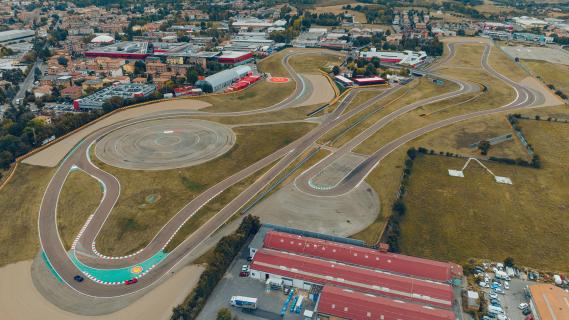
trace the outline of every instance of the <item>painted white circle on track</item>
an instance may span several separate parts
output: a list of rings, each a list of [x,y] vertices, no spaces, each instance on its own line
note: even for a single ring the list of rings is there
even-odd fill
[[[107,164],[117,167],[136,170],[164,170],[192,166],[206,162],[220,156],[230,150],[235,143],[235,135],[230,128],[218,123],[202,120],[183,118],[174,118],[170,119],[158,119],[135,123],[112,131],[103,136],[95,145],[95,156]]]

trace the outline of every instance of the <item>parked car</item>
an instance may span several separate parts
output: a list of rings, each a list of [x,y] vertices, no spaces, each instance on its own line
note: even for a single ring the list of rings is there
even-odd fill
[[[523,315],[526,316],[532,313],[530,309],[528,307],[526,310],[525,308],[522,312]]]
[[[498,299],[498,295],[496,293],[492,292],[489,294],[490,299]]]
[[[491,299],[490,301],[491,305],[496,306],[502,307],[501,306],[501,304],[499,300],[495,299]]]
[[[505,294],[504,290],[499,287],[493,289],[495,293],[500,294]]]
[[[491,320],[491,318],[490,317],[485,315],[485,316],[482,317],[481,320]]]
[[[84,279],[85,278],[80,275],[76,275],[75,277],[74,275],[74,280],[78,282],[82,282]]]
[[[248,256],[247,259],[248,262],[250,262],[254,259],[253,258],[252,256]]]
[[[504,289],[509,290],[510,288],[509,283],[507,280],[504,284]]]
[[[244,272],[249,272],[250,268],[249,270],[249,265],[243,265],[241,271]]]
[[[526,303],[520,303],[518,306],[519,309],[522,310],[529,308],[529,305]]]
[[[138,282],[138,279],[136,278],[132,278],[134,279],[127,280],[126,279],[125,284],[128,285],[134,284]]]
[[[497,316],[497,319],[500,320],[508,320],[508,317],[502,314],[501,314]]]
[[[489,286],[486,282],[482,281],[480,281],[479,284],[480,287],[484,288],[488,288]]]
[[[249,276],[249,272],[247,271],[241,271],[239,274],[240,277],[247,277]]]

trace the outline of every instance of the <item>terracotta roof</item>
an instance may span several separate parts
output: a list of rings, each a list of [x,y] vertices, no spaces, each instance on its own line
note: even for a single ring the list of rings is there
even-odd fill
[[[443,283],[417,279],[405,276],[391,274],[377,270],[309,257],[263,248],[256,252],[250,269],[307,281],[323,285],[327,284],[340,286],[364,292],[376,294],[447,308],[452,307],[453,291],[451,285]]]
[[[542,284],[536,285],[529,286],[534,305],[536,306],[536,311],[539,315],[539,319],[544,320],[562,320],[569,319],[569,293],[560,288],[550,284]]]
[[[382,319],[389,320],[455,320],[455,315],[452,311],[439,309],[395,300],[331,286],[325,286],[321,293],[317,308],[318,313],[337,317],[355,320]]]
[[[337,261],[350,264],[380,269],[394,273],[409,275],[426,279],[441,281],[449,281],[454,277],[458,277],[462,276],[462,267],[456,264],[441,262],[398,254],[386,252],[368,248],[297,235],[276,231],[268,231],[264,239],[264,247],[305,255]]]

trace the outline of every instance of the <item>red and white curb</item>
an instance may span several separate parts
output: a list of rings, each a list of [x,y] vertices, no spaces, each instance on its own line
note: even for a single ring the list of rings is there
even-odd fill
[[[105,285],[124,285],[125,281],[130,280],[130,279],[124,281],[117,282],[113,282],[105,281],[98,279],[89,273],[85,271],[81,272],[88,278],[94,282],[97,283]],[[131,278],[132,279],[135,278],[140,278],[142,277],[152,270],[156,265],[153,265],[147,269],[143,272],[139,274],[135,275]]]

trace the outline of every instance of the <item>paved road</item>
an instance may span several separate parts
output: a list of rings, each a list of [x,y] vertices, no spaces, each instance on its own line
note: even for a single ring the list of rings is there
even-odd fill
[[[63,280],[76,291],[86,295],[101,297],[113,297],[132,293],[153,285],[160,279],[168,275],[170,271],[185,256],[189,254],[244,205],[303,153],[312,147],[319,138],[334,127],[393,92],[397,86],[384,91],[375,97],[344,113],[347,107],[356,95],[357,89],[347,94],[336,110],[326,116],[321,125],[311,131],[307,135],[231,176],[202,193],[184,207],[159,231],[155,237],[143,250],[132,256],[118,259],[108,259],[97,255],[94,244],[98,233],[104,224],[120,194],[120,184],[116,178],[93,165],[88,158],[89,146],[106,133],[129,124],[159,117],[155,115],[116,124],[98,131],[84,139],[62,163],[50,181],[43,198],[38,222],[41,245],[53,267]],[[69,259],[59,237],[56,220],[56,211],[57,201],[66,177],[73,166],[78,167],[102,181],[106,187],[102,202],[76,243],[75,250],[80,260],[88,265],[99,268],[113,268],[129,266],[144,261],[166,246],[176,232],[196,211],[221,192],[278,160],[273,167],[191,235],[150,272],[140,279],[137,284],[129,286],[112,286],[99,284],[87,279],[80,283],[73,281],[73,276],[81,273]],[[452,123],[463,120],[476,115],[470,114],[460,118],[453,118],[426,127],[402,137],[382,148],[367,159],[341,183],[338,190],[349,190],[362,181],[384,156],[406,142],[421,134]],[[520,86],[518,99],[509,104],[510,108],[524,106],[526,101],[533,99],[533,94]],[[285,108],[295,102],[294,96],[298,96],[303,89],[300,81],[292,98],[257,112]],[[434,100],[447,98],[473,90],[472,84],[460,82],[461,89],[456,92],[432,98]],[[405,112],[412,110],[418,106],[414,104],[404,108]],[[285,67],[290,68],[287,55],[283,60]],[[499,75],[502,80],[512,84],[509,79]],[[403,113],[398,112],[392,115],[391,120]],[[175,117],[181,114],[170,114],[162,117]],[[386,120],[377,129],[390,122]],[[246,111],[252,115],[255,111]]]

